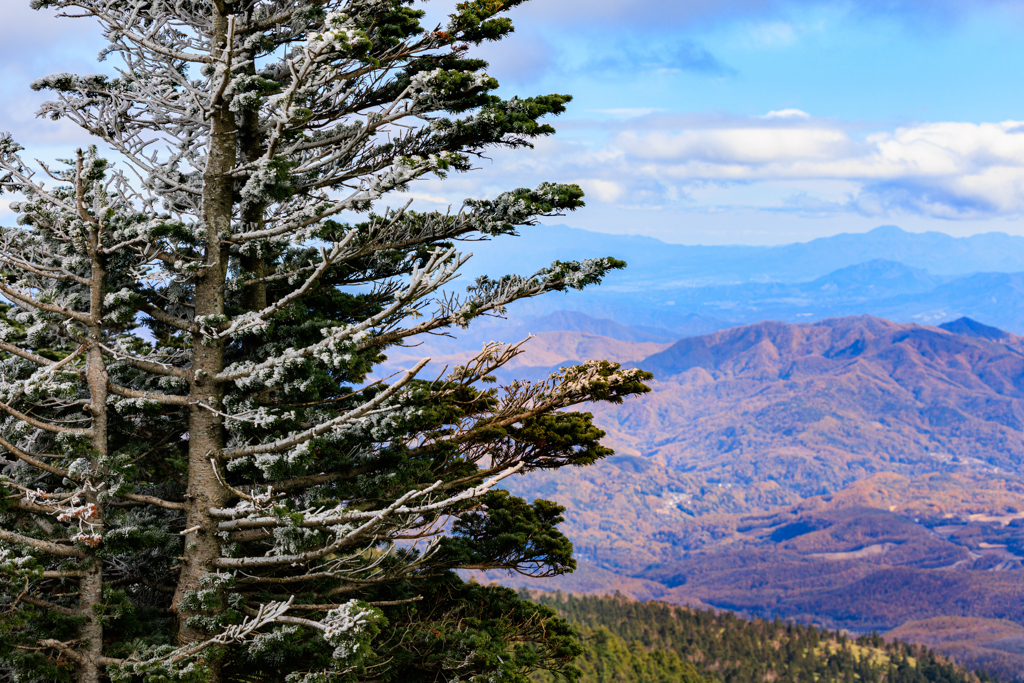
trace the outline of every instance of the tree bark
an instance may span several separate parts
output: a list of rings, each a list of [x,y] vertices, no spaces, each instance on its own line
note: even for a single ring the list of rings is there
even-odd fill
[[[184,560],[172,605],[178,616],[177,643],[184,645],[205,639],[209,634],[187,623],[194,612],[176,609],[187,592],[199,590],[203,575],[217,571],[212,564],[220,557],[220,542],[216,535],[216,520],[209,515],[209,508],[225,506],[231,495],[220,483],[214,464],[224,447],[223,420],[219,413],[222,409],[223,387],[213,379],[224,368],[224,341],[194,334],[190,388],[188,478],[185,499],[186,529],[197,529],[185,536]],[[212,114],[209,154],[203,178],[203,218],[206,229],[206,250],[203,271],[196,277],[195,312],[197,316],[224,316],[224,287],[228,264],[228,249],[222,238],[230,234],[233,202],[233,181],[229,174],[236,162],[237,130],[234,113],[221,103],[214,102]],[[215,6],[213,45],[224,46],[227,38],[228,19]],[[211,671],[205,683],[217,683],[220,679],[218,666],[208,661]]]
[[[106,279],[105,263],[100,253],[103,224],[95,223],[92,227],[89,242],[91,262],[90,305],[90,322],[87,335],[88,343],[86,366],[86,379],[91,401],[87,409],[91,416],[92,476],[84,486],[85,504],[95,506],[95,516],[88,521],[92,524],[91,533],[102,536],[106,508],[99,495],[105,486],[102,480],[107,473],[104,463],[109,455],[108,432],[108,408],[107,403],[109,379],[102,351],[103,337],[102,321]],[[86,620],[79,633],[84,643],[78,674],[78,683],[99,683],[102,676],[102,666],[104,633],[95,607],[103,604],[103,558],[90,553],[79,580],[79,607]]]

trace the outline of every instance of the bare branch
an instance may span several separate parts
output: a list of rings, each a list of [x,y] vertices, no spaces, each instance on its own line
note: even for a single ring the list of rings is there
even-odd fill
[[[88,429],[69,428],[51,424],[38,420],[23,413],[15,409],[4,402],[0,402],[0,409],[6,412],[17,419],[40,429],[54,433],[65,434],[73,434],[83,436],[88,436],[92,431]]]
[[[187,396],[141,391],[113,384],[108,382],[108,387],[111,393],[123,397],[139,399],[156,402],[165,405],[185,406],[189,405]]]
[[[145,303],[139,307],[143,312],[158,321],[186,332],[193,333],[199,332],[196,324],[188,320],[174,316],[151,304]]]
[[[59,556],[66,557],[85,558],[86,554],[82,551],[72,546],[63,545],[29,537],[2,529],[0,529],[0,540],[26,545]]]
[[[60,477],[74,480],[76,478],[71,476],[67,471],[50,465],[34,457],[30,454],[15,446],[0,436],[0,446],[1,446],[24,462],[32,466]]]
[[[183,503],[168,501],[152,496],[129,493],[117,493],[117,497],[134,502],[148,504],[167,509],[176,510],[185,510],[187,506]]]
[[[80,616],[83,614],[78,610],[59,605],[37,598],[25,595],[23,595],[18,597],[21,602],[52,611],[56,612],[65,616]]]

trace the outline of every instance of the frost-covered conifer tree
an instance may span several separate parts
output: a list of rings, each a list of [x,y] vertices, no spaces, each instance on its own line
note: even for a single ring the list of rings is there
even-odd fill
[[[423,376],[427,358],[390,378],[372,374],[390,347],[415,344],[418,335],[451,333],[522,298],[597,283],[618,260],[559,262],[533,275],[479,279],[463,296],[445,293],[466,257],[453,246],[461,240],[513,237],[517,226],[583,206],[578,186],[551,184],[512,191],[444,213],[393,209],[389,197],[422,177],[471,171],[472,158],[495,146],[522,147],[553,130],[539,119],[562,112],[568,96],[501,99],[471,47],[513,30],[504,13],[523,0],[468,0],[443,25],[426,31],[411,0],[33,0],[34,5],[94,19],[105,31],[113,76],[59,74],[38,80],[34,87],[54,93],[41,114],[77,123],[113,152],[113,166],[94,149],[80,151],[59,168],[25,163],[15,140],[0,138],[0,186],[15,199],[18,227],[0,228],[0,509],[0,668],[16,681],[521,681],[537,667],[571,675],[576,646],[565,623],[507,590],[463,582],[454,570],[495,568],[546,576],[572,570],[571,545],[556,529],[563,508],[541,500],[529,504],[495,487],[505,478],[538,469],[587,464],[609,453],[587,414],[563,410],[588,401],[614,401],[645,390],[646,373],[595,360],[540,381],[497,386],[490,375],[519,352],[519,345],[489,344],[468,364]]]

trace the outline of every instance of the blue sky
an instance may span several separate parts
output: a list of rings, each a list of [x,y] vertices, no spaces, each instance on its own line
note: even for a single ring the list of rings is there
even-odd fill
[[[410,191],[420,208],[429,209],[547,180],[579,182],[588,192],[588,208],[558,221],[595,231],[645,234],[672,242],[771,244],[895,224],[910,230],[935,230],[960,235],[991,231],[1024,234],[1024,87],[1024,2],[891,0],[834,2],[607,0],[534,0],[512,12],[518,30],[510,40],[482,49],[507,94],[572,93],[576,100],[556,124],[559,133],[530,152],[496,153],[474,174],[420,183]],[[32,119],[39,98],[26,87],[35,77],[56,71],[92,72],[101,41],[83,22],[51,19],[27,9],[27,1],[8,0],[0,33],[0,129],[12,130],[27,148],[45,158],[88,140],[70,126]],[[433,14],[443,13],[448,0],[434,0],[428,6]]]
[[[641,233],[680,243],[777,243],[894,223],[909,229],[965,234],[988,231],[1024,232],[1024,142],[1016,132],[1024,130],[1024,90],[1019,85],[1024,69],[1024,3],[966,2],[675,2],[612,0],[588,3],[566,0],[556,3],[535,3],[519,12],[517,36],[492,50],[494,72],[512,93],[569,92],[577,97],[556,138],[538,146],[531,161],[494,157],[493,178],[506,178],[509,165],[542,176],[580,181],[588,191],[590,209],[566,220],[571,225],[606,231]]]

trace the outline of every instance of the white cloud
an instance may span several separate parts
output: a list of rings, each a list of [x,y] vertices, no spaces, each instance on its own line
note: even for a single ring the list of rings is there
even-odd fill
[[[706,213],[731,210],[785,212],[805,215],[846,214],[876,217],[894,215],[979,220],[1024,216],[1024,133],[1024,121],[1006,121],[998,123],[942,122],[917,124],[886,130],[863,130],[863,126],[792,114],[783,116],[736,118],[658,117],[618,121],[610,133],[606,124],[574,122],[574,142],[553,137],[540,141],[533,152],[500,153],[469,182],[485,188],[536,186],[540,181],[576,179],[591,200],[619,208],[664,206]],[[441,182],[429,191],[443,191]],[[592,136],[582,129],[592,124]]]
[[[769,111],[763,118],[768,119],[789,119],[791,118],[806,119],[810,118],[810,114],[798,109],[788,108],[786,109]]]
[[[1021,122],[983,123],[943,122],[904,127],[891,131],[880,131],[858,138],[832,123],[788,117],[792,124],[785,127],[738,125],[720,128],[670,131],[624,131],[611,143],[626,154],[626,162],[643,176],[693,182],[756,182],[833,180],[852,181],[861,187],[848,205],[854,209],[877,215],[895,207],[943,218],[981,214],[1024,214],[1024,136],[1014,132]]]
[[[436,204],[448,205],[452,204],[451,200],[443,196],[418,192],[400,192],[393,195],[402,199],[428,202]]]
[[[625,193],[626,189],[622,184],[610,180],[590,179],[582,179],[573,181],[580,186],[588,196],[596,197],[600,201],[606,203],[613,203],[620,199]]]

